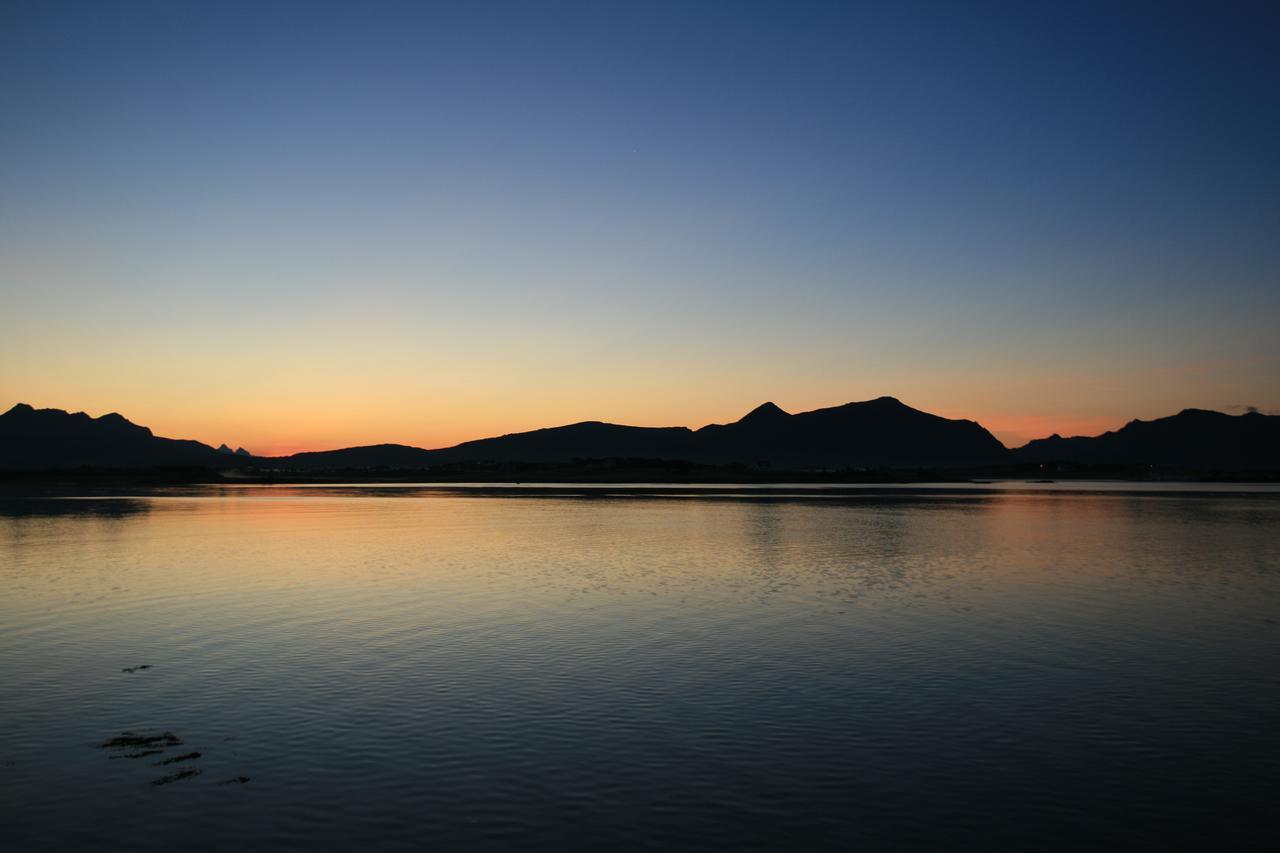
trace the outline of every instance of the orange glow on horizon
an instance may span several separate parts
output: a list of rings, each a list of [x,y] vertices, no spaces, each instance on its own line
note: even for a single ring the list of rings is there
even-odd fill
[[[1062,437],[1093,436],[1117,429],[1128,421],[1107,417],[1079,417],[1052,415],[996,415],[988,419],[974,418],[1010,448],[1020,447],[1031,440],[1045,438],[1056,433]]]
[[[398,444],[429,449],[447,448],[468,441],[569,424],[585,420],[601,420],[625,425],[658,427],[681,426],[697,429],[710,423],[729,423],[745,415],[751,407],[702,421],[609,416],[606,412],[595,416],[562,417],[549,413],[540,417],[528,412],[518,419],[492,410],[487,417],[460,418],[426,430],[406,429],[403,416],[389,412],[357,420],[334,415],[285,418],[257,421],[253,425],[259,436],[255,437],[231,422],[214,429],[195,412],[149,420],[143,415],[120,409],[120,414],[166,438],[195,439],[215,447],[224,442],[234,449],[242,446],[257,456],[285,456],[302,452],[316,452],[367,445]],[[975,420],[1011,449],[1055,433],[1067,437],[1082,435],[1091,436],[1119,428],[1131,418],[1088,416],[994,413],[986,416],[935,409],[903,400],[908,405],[950,418]],[[819,406],[783,408],[792,413],[844,404],[835,402]],[[88,413],[97,417],[106,411]]]

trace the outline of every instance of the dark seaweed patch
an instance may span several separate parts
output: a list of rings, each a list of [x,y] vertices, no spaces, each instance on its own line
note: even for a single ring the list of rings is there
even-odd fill
[[[143,758],[164,753],[162,749],[150,749],[137,752],[109,756],[113,760],[119,758],[134,759]]]
[[[99,748],[117,751],[109,757],[134,759],[162,755],[167,748],[182,745],[184,741],[170,730],[154,734],[125,731],[99,744]],[[154,786],[166,785],[201,775],[203,771],[200,767],[188,766],[176,772],[151,780],[150,784]],[[202,751],[193,751],[159,759],[151,764],[157,768],[185,762],[193,762],[203,757]],[[249,776],[238,776],[220,781],[216,784],[247,784],[250,780]],[[234,740],[232,736],[225,740]]]
[[[200,775],[203,771],[199,768],[190,768],[152,780],[151,785],[156,786],[169,784]]]
[[[101,744],[99,748],[110,748],[114,749],[134,747],[164,747],[182,745],[182,740],[169,731],[158,735],[142,735],[126,731],[120,735],[109,739]]]

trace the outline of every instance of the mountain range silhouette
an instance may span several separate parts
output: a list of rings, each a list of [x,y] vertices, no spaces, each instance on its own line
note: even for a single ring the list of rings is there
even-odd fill
[[[586,459],[662,459],[712,465],[740,465],[777,470],[944,469],[1016,464],[1147,465],[1192,469],[1280,470],[1280,417],[1252,412],[1236,416],[1193,408],[1153,421],[1132,421],[1121,429],[1093,437],[1050,436],[1011,450],[975,421],[949,419],[914,409],[889,396],[791,415],[769,401],[734,422],[701,427],[637,427],[591,421],[470,441],[452,447],[430,450],[392,443],[273,457],[253,456],[243,449],[215,448],[196,441],[163,438],[115,413],[97,417],[19,404],[0,416],[0,470],[187,467],[219,469],[246,468],[304,471],[381,468],[407,470],[473,463],[566,463]]]

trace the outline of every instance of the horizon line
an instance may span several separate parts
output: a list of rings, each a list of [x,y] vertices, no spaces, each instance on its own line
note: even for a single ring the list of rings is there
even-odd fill
[[[869,399],[852,401],[795,412],[788,411],[771,400],[758,404],[734,420],[708,422],[699,427],[678,424],[649,426],[596,419],[581,420],[478,436],[448,444],[429,446],[396,441],[378,441],[281,452],[257,453],[239,442],[220,441],[216,443],[177,436],[159,435],[149,425],[137,422],[117,409],[95,416],[85,411],[54,407],[39,407],[21,400],[3,412],[7,414],[24,407],[33,411],[56,411],[71,416],[81,415],[94,420],[118,417],[133,425],[148,429],[154,437],[197,442],[215,450],[224,445],[233,450],[243,449],[255,458],[282,458],[305,454],[315,454],[362,448],[394,446],[427,451],[445,450],[473,442],[588,424],[598,424],[636,429],[667,430],[675,429],[695,432],[708,427],[737,423],[756,411],[771,406],[788,418],[850,406],[889,401],[917,412],[955,422],[969,422],[978,425],[1007,450],[1015,450],[1032,442],[1050,439],[1095,438],[1137,422],[1143,422],[1141,418],[1130,418],[1118,426],[1092,435],[1076,434],[1065,436],[1058,432],[1026,440],[1020,445],[1009,445],[978,419],[950,417],[914,407],[891,395],[883,394]],[[1239,417],[1251,414],[1274,416],[1280,413],[1260,410],[1253,406],[1224,408],[1244,408],[1238,415],[1217,409],[1186,406],[1171,414],[1150,419],[1157,420],[1192,411],[1210,412],[1230,417]]]

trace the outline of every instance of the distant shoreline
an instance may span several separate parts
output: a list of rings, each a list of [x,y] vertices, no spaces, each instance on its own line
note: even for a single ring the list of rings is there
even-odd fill
[[[1259,471],[1178,469],[1146,466],[1082,465],[1018,465],[962,469],[889,469],[854,471],[763,471],[734,466],[692,466],[676,468],[665,466],[612,466],[602,463],[572,465],[451,467],[447,470],[346,469],[302,472],[247,469],[166,468],[124,469],[92,468],[34,471],[0,471],[0,487],[199,485],[415,484],[449,486],[468,484],[496,486],[580,484],[585,485],[609,485],[792,487],[799,486],[948,484],[961,486],[992,484],[1002,481],[1052,482],[1103,481],[1137,483],[1280,483],[1280,471]]]

